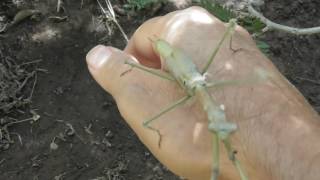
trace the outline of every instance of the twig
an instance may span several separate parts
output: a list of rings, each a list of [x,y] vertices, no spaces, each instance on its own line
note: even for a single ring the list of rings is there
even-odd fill
[[[307,81],[313,83],[317,85],[320,85],[320,82],[315,80],[310,79],[301,77],[298,77],[296,78],[304,81]]]
[[[15,91],[17,92],[21,91],[24,87],[29,79],[33,76],[34,76],[35,72],[34,70],[33,72],[28,75],[24,80],[17,90]]]
[[[23,63],[18,66],[21,66],[27,65],[31,64],[38,63],[42,61],[42,59],[38,59],[40,60],[36,60],[28,62]]]
[[[81,0],[80,9],[82,9],[83,8],[84,0]]]
[[[37,68],[36,71],[45,73],[49,73],[49,71],[47,69]]]
[[[254,9],[251,3],[249,3],[248,6],[248,12],[253,16],[259,19],[265,24],[266,24],[266,29],[265,27],[264,31],[270,30],[274,30],[273,29],[285,32],[290,33],[297,35],[308,35],[313,34],[320,33],[320,26],[316,27],[308,28],[298,28],[282,25],[274,22],[268,19],[260,13]]]
[[[126,34],[121,26],[118,22],[116,18],[114,10],[110,1],[109,0],[105,0],[106,5],[107,3],[108,12],[105,10],[99,0],[97,0],[98,3],[100,7],[106,18],[114,22],[122,34],[128,44],[128,42],[129,40]]]
[[[34,118],[33,117],[25,119],[18,121],[11,122],[5,125],[10,126],[14,124],[17,124],[29,121],[33,121],[32,120],[34,121]]]
[[[57,3],[57,7],[56,11],[59,13],[61,8],[62,2],[62,0],[58,0]]]
[[[6,24],[3,26],[4,27],[0,29],[0,33],[5,32],[7,28],[8,24]]]
[[[0,165],[4,162],[5,162],[6,159],[4,158],[0,161]]]
[[[16,133],[11,133],[9,134],[16,135],[17,136],[21,145],[22,147],[23,145],[22,139],[20,135],[21,134]]]
[[[37,81],[37,73],[34,74],[35,76],[34,82],[32,88],[29,98],[30,102],[33,96],[33,94]]]
[[[68,20],[68,16],[61,16],[63,17],[57,16],[50,16],[47,18],[51,20],[55,23],[59,23],[60,22],[67,21]]]
[[[76,135],[76,137],[78,137],[80,141],[84,144],[86,144],[86,143],[83,139],[76,131],[73,127],[72,124],[67,122],[63,120],[56,120],[56,122],[62,123],[69,128],[64,131],[65,135],[69,136]]]
[[[65,175],[68,173],[66,172],[64,172],[54,177],[54,180],[63,180]]]

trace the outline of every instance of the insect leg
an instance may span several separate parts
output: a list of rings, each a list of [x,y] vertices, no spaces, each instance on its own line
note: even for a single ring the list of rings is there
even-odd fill
[[[252,84],[260,82],[261,81],[257,78],[252,78],[248,79],[232,80],[220,81],[212,83],[207,83],[206,86],[208,88],[222,88],[226,86],[230,86],[247,85],[252,85]]]
[[[211,56],[210,57],[209,61],[207,63],[201,73],[202,74],[206,73],[208,69],[212,63],[216,55],[223,43],[227,38],[228,36],[232,34],[236,26],[236,21],[235,19],[231,19],[229,22],[229,24],[226,31],[223,36],[221,40],[220,40],[218,44],[215,48]]]
[[[212,140],[212,146],[213,144],[212,153],[212,167],[211,180],[217,180],[219,175],[219,174],[220,169],[219,171],[220,165],[219,167],[220,160],[219,155],[220,157],[219,139],[218,135],[215,133],[213,133]]]
[[[170,74],[163,72],[159,70],[154,69],[146,67],[137,63],[132,62],[128,61],[125,61],[125,64],[127,64],[134,68],[136,68],[149,73],[164,79],[171,81],[176,81]],[[123,72],[122,75],[124,74]]]
[[[158,134],[159,138],[158,144],[159,148],[161,144],[161,137],[162,137],[159,130],[154,128],[151,126],[150,125],[151,121],[152,122],[167,112],[171,110],[180,105],[181,105],[191,98],[193,96],[184,96],[184,97],[180,99],[174,103],[163,109],[161,112],[147,120],[146,119],[143,123],[143,126],[153,131],[154,131]]]
[[[233,48],[232,44],[233,38],[233,36],[231,35],[229,43],[229,49],[233,51],[233,53],[235,53],[242,50],[242,48],[236,48],[238,49]]]
[[[219,88],[232,85],[240,85],[247,84],[247,83],[252,81],[240,80],[228,80],[224,81],[219,81],[211,83],[207,83],[206,86],[208,88]]]
[[[240,162],[236,157],[236,151],[232,148],[229,137],[225,139],[224,138],[223,142],[228,154],[229,158],[232,162],[234,166],[235,166],[239,173],[240,177],[241,180],[248,180],[248,178],[244,172],[243,168],[241,166]]]
[[[220,81],[215,82],[211,83],[206,83],[206,87],[209,88],[219,88],[232,85],[251,85],[253,84],[262,82],[266,80],[271,77],[272,77],[272,74],[262,69],[259,68],[254,70],[256,71],[249,77],[245,79],[240,79]]]

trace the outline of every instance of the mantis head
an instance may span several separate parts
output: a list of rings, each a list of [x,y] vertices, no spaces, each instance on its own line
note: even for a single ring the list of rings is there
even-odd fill
[[[163,58],[165,59],[170,56],[173,52],[174,50],[172,46],[167,42],[166,41],[161,39],[158,39],[154,41],[154,48],[157,53]]]

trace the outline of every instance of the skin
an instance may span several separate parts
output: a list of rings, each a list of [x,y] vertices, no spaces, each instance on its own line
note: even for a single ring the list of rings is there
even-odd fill
[[[97,82],[114,97],[122,116],[136,133],[140,139],[160,161],[176,174],[192,180],[209,180],[212,155],[211,133],[207,130],[207,122],[206,115],[201,106],[195,99],[162,116],[150,125],[161,131],[162,137],[161,149],[158,145],[158,137],[156,133],[142,126],[143,121],[158,113],[162,109],[185,95],[184,91],[175,83],[135,69],[121,76],[121,74],[131,68],[123,62],[130,58],[146,66],[156,68],[166,71],[166,67],[161,67],[161,61],[155,51],[149,38],[157,37],[168,41],[171,45],[182,49],[191,57],[200,70],[208,60],[213,50],[225,31],[226,25],[218,20],[203,9],[198,7],[193,7],[185,10],[177,11],[147,21],[137,29],[124,51],[115,48],[98,45],[88,53],[87,60],[89,71]],[[249,34],[242,27],[237,27],[233,37],[232,44],[233,49],[242,49],[236,52],[230,50],[228,41],[223,44],[208,72],[207,81],[251,78],[256,76],[255,69],[262,69],[269,74],[269,78],[261,82],[230,86],[214,89],[210,89],[210,93],[217,102],[224,105],[228,121],[237,123],[238,129],[231,137],[232,144],[237,151],[237,157],[241,162],[250,179],[269,180],[299,180],[304,179],[315,180],[320,178],[320,153],[320,120],[318,115],[299,92],[282,76],[269,59],[264,56],[257,48]],[[224,149],[221,144],[221,155],[220,180],[228,180],[239,179],[238,173],[228,159]]]

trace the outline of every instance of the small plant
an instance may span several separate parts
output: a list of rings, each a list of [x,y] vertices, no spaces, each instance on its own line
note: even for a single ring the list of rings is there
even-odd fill
[[[99,0],[97,0],[97,2],[101,10],[105,16],[105,20],[106,20],[105,24],[108,29],[109,29],[109,27],[108,22],[112,22],[117,26],[120,31],[122,35],[128,44],[128,42],[129,40],[126,34],[121,26],[118,22],[116,16],[116,15],[113,8],[111,3],[110,0],[105,0],[105,4],[107,5],[107,9],[104,8],[102,4]]]
[[[263,22],[256,18],[254,17],[246,16],[242,18],[239,18],[239,22],[238,20],[239,25],[240,25],[246,29],[249,33],[254,34],[260,34],[266,26]]]
[[[210,0],[199,0],[201,1],[196,1],[197,4],[206,9],[212,14],[219,19],[224,22],[228,22],[231,19],[236,18],[236,15],[230,10],[226,8],[225,8],[219,4],[211,2]]]
[[[232,18],[236,18],[238,23],[239,24],[247,29],[250,33],[259,34],[261,32],[265,32],[269,30],[276,30],[298,35],[304,35],[320,33],[320,26],[316,27],[308,28],[299,28],[282,25],[274,22],[265,17],[262,13],[258,12],[254,7],[260,7],[265,2],[262,0],[246,0],[246,6],[240,11],[236,11],[228,9],[222,6],[214,0],[195,0],[195,2],[201,6],[206,9],[222,21],[226,22]]]
[[[130,10],[138,11],[149,7],[155,3],[158,2],[160,2],[160,0],[127,0],[127,4],[124,5],[124,8]]]
[[[270,20],[264,16],[253,7],[255,7],[261,5],[263,1],[261,0],[251,0],[248,2],[247,9],[249,15],[258,19],[267,26],[261,31],[265,32],[269,30],[275,30],[293,34],[298,35],[305,35],[316,34],[320,33],[320,26],[313,27],[309,28],[300,28],[292,27],[276,23]]]
[[[266,42],[259,40],[255,40],[256,42],[257,47],[265,54],[267,54],[265,55],[269,54],[270,47]]]
[[[237,23],[246,29],[249,33],[253,34],[258,35],[262,34],[263,30],[266,26],[263,22],[258,19],[258,18],[250,16],[240,16],[236,13],[233,11],[220,5],[220,4],[214,2],[210,0],[201,0],[197,2],[200,6],[206,9],[212,14],[219,19],[224,22],[228,22],[231,19],[235,18],[237,19]],[[257,45],[260,50],[266,55],[269,51],[269,46],[266,42],[259,40],[255,39]]]
[[[250,33],[255,34],[260,34],[261,32],[266,26],[261,20],[255,17],[249,16],[240,15],[237,13],[221,5],[210,0],[201,0],[197,2],[200,6],[206,9],[212,14],[219,19],[224,22],[228,22],[231,19],[237,19],[237,23],[242,26],[250,32]]]

